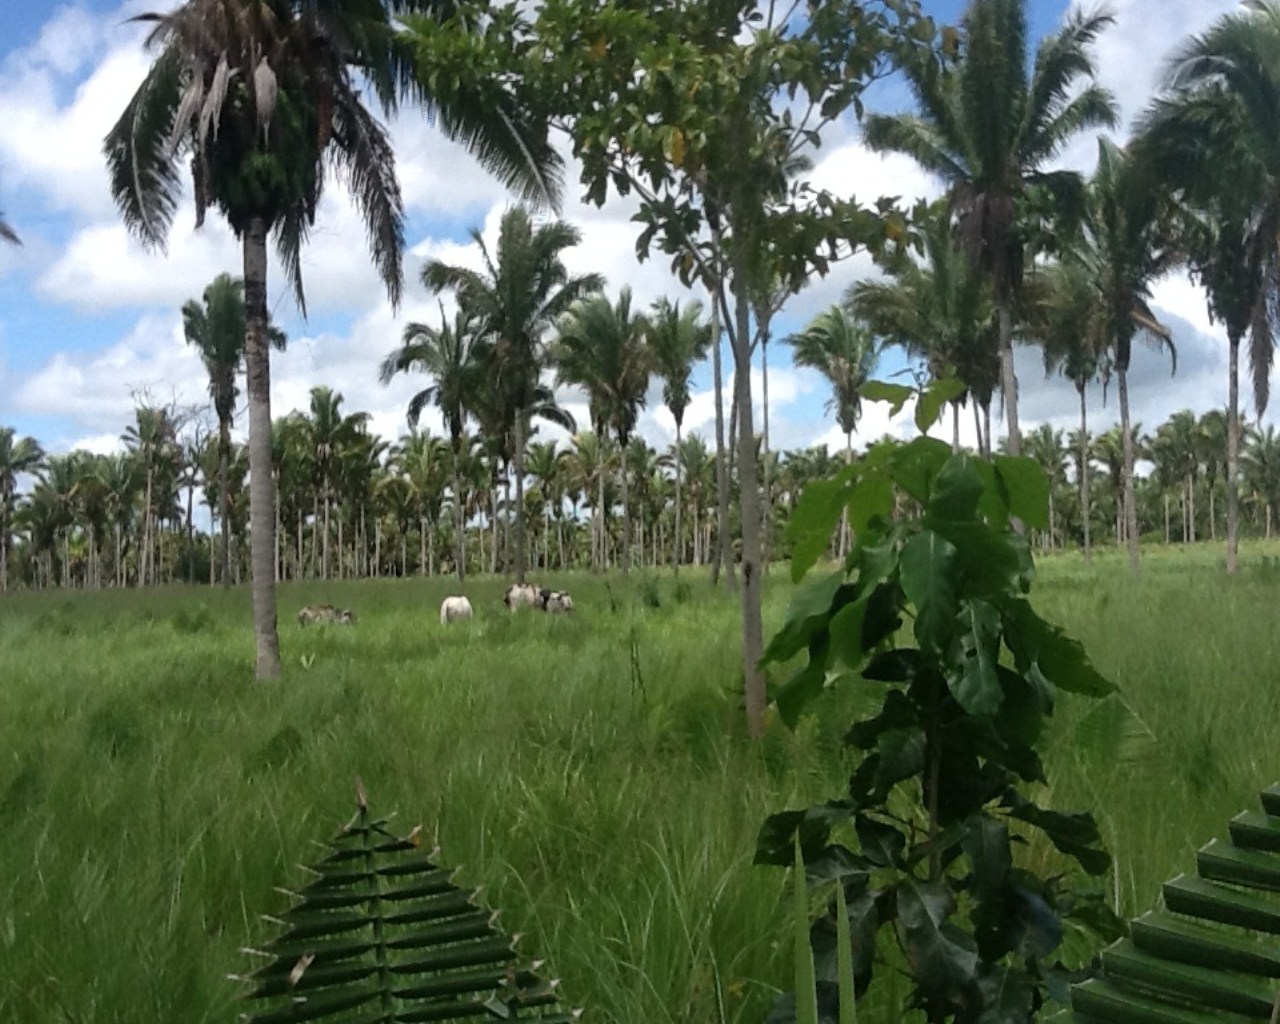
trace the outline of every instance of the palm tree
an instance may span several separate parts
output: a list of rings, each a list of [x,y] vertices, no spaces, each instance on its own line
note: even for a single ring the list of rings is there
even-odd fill
[[[369,417],[367,413],[357,413],[345,416],[341,412],[343,395],[323,385],[310,389],[310,414],[302,418],[303,441],[311,457],[318,500],[322,503],[323,517],[321,577],[328,580],[330,567],[331,514],[346,450],[355,444],[364,432]]]
[[[551,352],[559,384],[580,385],[586,392],[596,430],[611,429],[620,451],[627,451],[641,409],[644,405],[649,382],[651,359],[646,340],[645,319],[632,311],[630,287],[622,288],[616,306],[603,295],[593,295],[574,302],[558,323],[559,335]],[[623,547],[621,565],[625,573],[632,558],[629,477],[625,459],[619,459],[623,512]]]
[[[476,325],[474,317],[460,308],[456,313],[452,326],[448,324],[441,304],[441,324],[437,329],[420,323],[411,323],[405,328],[401,347],[389,355],[381,366],[380,378],[385,385],[397,373],[420,370],[430,375],[435,382],[412,396],[407,411],[407,419],[411,427],[416,427],[423,409],[430,403],[439,410],[449,433],[452,452],[452,481],[455,525],[464,522],[459,467],[464,436],[470,408],[485,385],[477,372],[472,350]],[[464,530],[455,528],[456,570],[460,582],[465,578]]]
[[[1035,460],[1044,472],[1049,485],[1049,500],[1048,504],[1049,524],[1047,546],[1052,549],[1058,534],[1055,504],[1055,491],[1064,483],[1067,458],[1061,430],[1056,430],[1049,424],[1043,423],[1026,436],[1026,454]]]
[[[1277,512],[1280,508],[1280,436],[1271,425],[1261,429],[1251,429],[1243,454],[1242,463],[1244,476],[1249,485],[1263,503],[1265,510],[1265,535],[1267,539],[1271,538]]]
[[[579,230],[561,220],[536,225],[526,209],[514,206],[502,218],[496,252],[491,254],[478,228],[470,232],[480,251],[485,269],[479,272],[433,259],[422,271],[423,285],[435,292],[450,290],[457,294],[459,306],[477,318],[483,344],[480,362],[489,369],[488,388],[502,399],[504,435],[509,433],[516,486],[515,517],[515,574],[517,582],[524,582],[525,566],[523,490],[524,454],[529,418],[537,409],[542,416],[555,405],[539,400],[539,375],[545,363],[544,335],[577,299],[602,288],[604,280],[597,274],[570,276],[560,254],[580,241]]]
[[[451,447],[441,438],[414,429],[401,439],[392,450],[392,464],[395,470],[408,484],[411,505],[417,516],[419,531],[419,575],[425,575],[434,571],[435,551],[435,528],[438,524],[446,479],[455,462],[451,454]]]
[[[246,323],[243,281],[221,273],[205,290],[201,302],[189,300],[182,309],[184,335],[188,343],[197,348],[209,376],[209,390],[219,428],[218,457],[219,518],[221,531],[220,573],[224,588],[230,586],[229,562],[230,522],[228,504],[227,468],[231,452],[230,430],[233,422],[238,391],[236,380],[243,359],[246,335]],[[284,333],[267,324],[268,342],[278,349],[283,349],[286,339]]]
[[[44,465],[45,455],[39,444],[31,437],[17,437],[13,428],[0,426],[0,591],[8,590],[8,559],[11,543],[11,528],[18,475],[37,473]]]
[[[1111,367],[1116,375],[1122,440],[1125,445],[1124,509],[1130,566],[1136,572],[1139,562],[1139,535],[1134,484],[1135,453],[1132,441],[1137,432],[1130,429],[1128,377],[1133,340],[1139,337],[1155,347],[1169,350],[1172,371],[1176,371],[1176,349],[1169,329],[1157,319],[1149,304],[1151,285],[1174,265],[1177,251],[1168,243],[1166,197],[1149,185],[1141,166],[1104,138],[1099,141],[1097,170],[1087,189],[1084,237],[1075,252],[1094,281],[1097,292],[1097,328],[1110,350]]]
[[[676,433],[675,446],[677,451],[683,450],[682,427],[685,412],[690,402],[690,382],[693,366],[705,358],[713,341],[711,325],[702,321],[702,305],[695,302],[681,310],[679,302],[673,304],[664,298],[656,303],[647,319],[647,341],[655,372],[663,379],[663,399],[675,422]],[[674,569],[677,574],[681,560],[683,460],[676,458],[675,465]]]
[[[1080,427],[1077,433],[1077,480],[1080,496],[1085,562],[1091,562],[1091,533],[1089,436],[1087,408],[1087,387],[1100,377],[1108,379],[1110,365],[1106,341],[1100,334],[1095,279],[1079,260],[1069,259],[1051,266],[1037,275],[1029,290],[1034,297],[1027,319],[1028,332],[1039,342],[1043,353],[1046,374],[1058,373],[1067,378],[1076,389],[1080,406]]]
[[[1192,38],[1168,61],[1167,94],[1157,101],[1141,122],[1139,148],[1158,181],[1177,190],[1193,210],[1185,229],[1190,267],[1208,292],[1211,315],[1225,324],[1229,348],[1229,385],[1226,483],[1227,499],[1227,570],[1236,571],[1238,560],[1237,486],[1241,429],[1239,409],[1239,347],[1248,332],[1256,411],[1260,417],[1266,407],[1275,345],[1271,313],[1280,297],[1280,142],[1273,128],[1280,113],[1280,68],[1275,57],[1280,44],[1280,4],[1273,0],[1253,0],[1245,10],[1222,17],[1205,34]]]
[[[1018,225],[1028,211],[1026,199],[1033,190],[1051,199],[1059,212],[1069,213],[1082,197],[1082,181],[1075,172],[1042,170],[1072,137],[1088,128],[1114,125],[1117,113],[1109,92],[1094,84],[1072,93],[1075,82],[1094,73],[1089,47],[1111,19],[1110,15],[1070,13],[1060,31],[1041,40],[1033,63],[1028,57],[1026,0],[972,0],[964,17],[962,55],[957,65],[941,70],[931,55],[908,61],[904,69],[921,112],[918,116],[872,116],[866,124],[866,139],[874,150],[904,153],[945,182],[959,238],[972,263],[990,277],[998,311],[1001,382],[1011,455],[1021,452],[1013,353],[1013,314],[1026,256],[1024,236]]]
[[[280,673],[274,585],[275,552],[266,276],[266,237],[273,235],[302,310],[301,248],[317,212],[327,164],[342,175],[365,222],[371,254],[393,304],[398,302],[402,285],[403,209],[390,138],[361,100],[367,90],[389,111],[405,89],[436,108],[447,133],[462,140],[484,165],[530,194],[551,195],[556,183],[544,172],[556,162],[545,141],[524,130],[528,123],[502,88],[463,85],[439,96],[428,89],[437,69],[413,67],[414,46],[399,37],[394,14],[422,7],[414,0],[331,0],[320,8],[306,0],[188,0],[170,12],[137,16],[154,25],[147,42],[160,53],[104,142],[112,192],[128,227],[148,245],[162,247],[176,209],[183,165],[190,157],[198,227],[210,205],[222,211],[243,248],[246,313],[245,353],[249,401],[252,574],[257,678],[270,680]]]
[[[904,255],[889,263],[890,280],[859,281],[846,292],[845,307],[868,326],[884,342],[901,346],[909,354],[924,360],[935,379],[953,372],[966,386],[968,396],[960,396],[953,402],[953,448],[959,448],[959,407],[966,397],[973,399],[979,449],[988,455],[991,448],[989,436],[984,441],[983,412],[989,413],[992,395],[999,382],[998,321],[989,281],[977,273],[953,239],[948,221],[942,209],[934,209],[922,228],[925,262],[920,265]]]
[[[155,514],[167,504],[159,498],[164,489],[164,478],[176,442],[177,428],[169,410],[144,404],[135,410],[135,423],[127,428],[122,439],[140,464],[145,482],[142,533],[139,544],[137,581],[139,586],[156,582],[158,574],[156,551],[156,523],[161,517]]]
[[[871,377],[879,360],[880,348],[869,329],[838,306],[832,306],[814,319],[802,333],[788,337],[787,341],[794,349],[794,364],[816,370],[826,377],[832,388],[832,396],[826,407],[829,412],[834,410],[838,424],[846,437],[846,462],[852,462],[852,436],[861,415],[860,389]],[[850,541],[846,516],[842,521],[840,554],[844,554]]]

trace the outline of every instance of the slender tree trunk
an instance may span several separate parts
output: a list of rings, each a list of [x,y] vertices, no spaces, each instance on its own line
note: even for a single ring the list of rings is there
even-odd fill
[[[598,554],[598,569],[603,572],[607,567],[606,524],[604,501],[605,501],[604,466],[600,465],[597,477],[597,488],[598,492],[596,504],[596,511],[598,519],[597,532]]]
[[[1189,542],[1195,543],[1197,538],[1196,532],[1195,495],[1195,479],[1193,474],[1189,474],[1187,478],[1188,512]]]
[[[1211,536],[1211,541],[1216,542],[1218,538],[1216,534],[1216,516],[1214,486],[1215,481],[1208,479],[1209,509]]]
[[[1139,540],[1134,483],[1134,448],[1131,428],[1126,366],[1118,370],[1118,393],[1121,417],[1123,464],[1123,499],[1125,531],[1131,570],[1136,573],[1139,567]]]
[[[154,578],[154,564],[152,560],[152,511],[153,468],[148,463],[146,478],[144,505],[143,543],[139,555],[139,585],[144,586]]]
[[[1016,456],[1021,453],[1021,434],[1019,425],[1017,383],[1014,362],[1012,312],[1012,297],[1005,297],[999,304],[1000,364],[1001,384],[1007,427],[1007,449],[1009,455]]]
[[[1164,513],[1164,536],[1165,544],[1169,545],[1171,541],[1170,512],[1169,503],[1169,496],[1167,492],[1163,495]]]
[[[0,491],[0,592],[8,592],[8,558],[10,542],[9,519],[9,496],[4,491]]]
[[[682,489],[683,477],[682,454],[682,422],[683,414],[676,421],[675,494],[673,560],[673,572],[677,577],[682,558]]]
[[[744,241],[736,232],[733,241],[735,324],[733,343],[735,366],[735,391],[738,401],[739,427],[739,464],[738,473],[742,538],[742,609],[744,693],[749,732],[755,739],[764,736],[766,702],[765,677],[760,665],[764,650],[762,612],[761,533],[760,497],[752,415],[750,372],[751,365],[747,254]]]
[[[982,417],[982,407],[975,397],[973,401],[973,412],[974,418],[976,439],[978,452],[980,458],[989,458],[989,452],[987,447],[984,443],[984,439]]]
[[[1088,446],[1089,438],[1087,420],[1087,406],[1086,389],[1082,387],[1078,389],[1080,399],[1081,419],[1080,478],[1081,499],[1083,522],[1084,556],[1086,564],[1091,564],[1091,539],[1090,472]]]
[[[516,582],[521,584],[525,583],[527,555],[526,532],[524,501],[525,427],[523,410],[519,410],[515,418],[514,433],[514,462],[516,502],[515,515],[515,572]]]
[[[958,400],[951,403],[952,409],[952,424],[953,428],[952,449],[952,453],[958,453],[960,449],[960,404]]]
[[[625,447],[619,437],[620,458],[619,463],[619,472],[621,480],[621,494],[623,510],[623,521],[622,552],[619,560],[620,566],[624,574],[628,573],[631,566],[632,554],[632,541],[629,496],[629,476],[626,463]]]
[[[278,678],[281,671],[272,560],[275,547],[272,480],[272,423],[270,407],[270,365],[266,332],[268,317],[266,300],[267,292],[266,226],[262,218],[252,218],[244,237],[244,270],[246,317],[246,359],[249,423],[251,570],[256,657],[256,676],[260,681]]]
[[[187,549],[187,584],[194,584],[194,531],[193,516],[194,494],[194,473],[189,478],[188,489],[186,533]],[[92,530],[90,530],[90,549],[92,553]]]
[[[420,545],[419,543],[419,575],[423,576],[427,575],[428,571],[426,556],[426,545],[427,537],[426,518],[420,515],[419,520]]]
[[[1229,401],[1227,433],[1226,501],[1227,505],[1227,555],[1226,564],[1227,572],[1233,574],[1238,570],[1239,515],[1238,500],[1238,467],[1240,438],[1238,370],[1240,337],[1229,337]]]
[[[284,577],[284,556],[282,548],[283,527],[282,529],[279,487],[279,477],[273,466],[271,482],[272,486],[272,500],[274,511],[274,552],[275,580],[278,584]]]
[[[296,519],[296,554],[295,579],[303,579],[304,571],[304,519],[301,505],[299,504]]]
[[[762,572],[767,573],[770,565],[772,548],[772,504],[769,420],[768,366],[767,355],[768,335],[767,331],[761,334],[762,364],[762,415],[763,421],[762,450],[763,468],[762,481]]]
[[[322,578],[327,581],[330,577],[330,560],[329,556],[330,546],[331,518],[331,501],[328,480],[325,481],[323,493],[323,527],[322,550],[322,563],[321,570]]]
[[[721,336],[718,299],[712,294],[712,346],[715,407],[717,515],[717,528],[719,533],[718,548],[712,559],[712,584],[718,585],[722,562],[731,564],[731,560],[723,558],[724,546],[728,541],[729,525],[729,482],[726,461],[724,425],[723,374],[721,351]],[[736,581],[731,572],[726,571],[726,586],[732,592],[736,590]]]
[[[462,493],[459,468],[460,452],[460,438],[455,438],[453,445],[453,461],[452,470],[454,509],[454,519],[456,558],[456,570],[459,582],[465,580],[465,511]]]

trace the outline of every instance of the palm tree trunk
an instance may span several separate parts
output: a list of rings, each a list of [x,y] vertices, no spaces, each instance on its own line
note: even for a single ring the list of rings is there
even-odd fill
[[[460,438],[453,438],[453,449],[452,480],[453,485],[455,544],[456,552],[456,571],[460,583],[465,579],[465,513],[460,480],[459,464],[460,454]]]
[[[1214,481],[1209,480],[1208,483],[1210,527],[1211,529],[1211,541],[1217,542],[1216,527],[1216,516],[1214,486]]]
[[[229,463],[232,459],[232,426],[228,420],[218,420],[218,519],[223,537],[220,565],[224,591],[232,584],[232,565],[230,553],[232,549],[232,517],[230,517],[230,496],[227,492],[228,488]]]
[[[713,293],[712,300],[712,346],[715,407],[717,516],[719,536],[727,544],[729,526],[729,482],[726,463],[724,424],[723,373],[721,354],[721,333],[718,301]],[[723,543],[712,560],[712,585],[718,584],[723,559]],[[732,592],[736,590],[736,581],[731,574],[726,573],[726,586]]]
[[[426,548],[427,536],[426,521],[425,517],[419,516],[419,575],[423,576],[427,575],[428,571],[426,556]]]
[[[194,584],[194,527],[193,523],[194,483],[194,470],[188,481],[187,520],[186,524],[187,558],[187,584]],[[90,529],[90,549],[92,553],[92,529]]]
[[[596,505],[596,511],[598,522],[598,563],[597,567],[601,572],[607,568],[606,531],[604,500],[605,489],[604,484],[604,466],[600,465],[597,475],[597,483],[598,493]]]
[[[842,559],[848,555],[852,542],[850,525],[848,519],[848,511],[847,506],[842,510],[837,556]],[[846,435],[845,461],[846,467],[851,466],[853,456],[852,441],[852,431],[848,431]]]
[[[1227,433],[1226,495],[1227,503],[1227,550],[1226,569],[1232,575],[1238,571],[1238,549],[1239,517],[1237,485],[1240,437],[1238,369],[1240,336],[1229,337],[1229,403]]]
[[[152,561],[152,518],[151,514],[153,481],[153,470],[148,459],[144,504],[143,543],[139,553],[140,566],[139,571],[139,586],[144,586],[154,577],[154,569]]]
[[[1139,542],[1134,484],[1134,448],[1131,433],[1127,377],[1127,368],[1121,367],[1118,371],[1118,393],[1121,416],[1123,464],[1123,499],[1125,531],[1131,570],[1136,573],[1139,567]]]
[[[1080,399],[1081,419],[1080,478],[1081,502],[1083,522],[1084,557],[1086,565],[1091,563],[1091,524],[1090,501],[1090,481],[1088,449],[1087,405],[1086,390],[1083,386],[1078,391]]]
[[[735,331],[732,339],[735,363],[735,392],[737,396],[739,420],[739,500],[742,536],[742,609],[744,693],[749,733],[757,740],[764,735],[766,702],[765,679],[760,663],[764,651],[762,614],[761,531],[761,507],[752,415],[750,372],[751,361],[749,303],[747,291],[748,272],[745,242],[735,233],[733,245],[735,308]]]
[[[516,582],[522,585],[525,581],[526,565],[526,537],[524,513],[524,467],[525,421],[524,410],[517,410],[513,432],[516,503],[515,516],[515,572]]]
[[[274,575],[272,564],[274,548],[274,522],[272,480],[272,423],[270,407],[270,360],[266,332],[268,318],[266,298],[267,294],[266,226],[262,218],[252,218],[243,238],[246,317],[246,364],[249,422],[251,573],[256,656],[255,678],[262,680],[278,679],[281,669],[277,625]]]
[[[682,534],[681,530],[682,506],[682,432],[681,417],[676,422],[675,494],[673,559],[673,571],[677,578],[682,556]]]
[[[8,517],[9,497],[3,490],[0,490],[0,592],[8,592],[8,556],[10,540]]]
[[[331,517],[331,502],[328,483],[326,479],[323,495],[323,511],[324,509],[322,548],[322,578],[327,581],[329,577],[329,560]]]
[[[958,400],[952,402],[952,424],[953,428],[952,453],[958,453],[960,449],[960,404]]]
[[[1164,540],[1166,545],[1170,544],[1171,538],[1170,519],[1169,496],[1167,492],[1164,495]]]
[[[761,335],[762,363],[762,457],[763,461],[762,488],[763,493],[762,510],[762,572],[768,572],[771,559],[772,519],[771,509],[772,497],[770,474],[771,470],[769,424],[768,370],[767,353],[768,336],[767,332]]]
[[[626,449],[619,436],[619,472],[621,479],[621,492],[623,511],[623,525],[622,548],[619,564],[624,574],[628,572],[631,566],[632,550],[631,524],[629,498],[629,478],[626,462]]]
[[[1006,296],[999,304],[1000,364],[1002,394],[1004,402],[1007,430],[1007,450],[1009,455],[1016,456],[1021,453],[1021,437],[1018,415],[1018,400],[1012,336],[1012,298]]]

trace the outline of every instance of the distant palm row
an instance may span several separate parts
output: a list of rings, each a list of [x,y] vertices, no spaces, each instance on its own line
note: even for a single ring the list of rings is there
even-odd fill
[[[217,434],[181,436],[181,420],[170,410],[142,406],[123,436],[127,451],[105,456],[82,451],[47,457],[36,442],[0,427],[0,582],[5,587],[104,587],[180,581],[238,583],[248,574],[248,451],[233,443],[224,474]],[[502,572],[514,563],[514,484],[501,446],[466,431],[456,449],[450,440],[413,429],[392,443],[367,432],[367,414],[342,412],[342,395],[317,386],[307,413],[295,413],[274,423],[273,465],[280,510],[276,570],[280,579],[325,579],[455,572],[459,556],[470,571]],[[582,430],[564,447],[534,440],[528,450],[523,510],[531,528],[525,541],[528,564],[547,569],[713,564],[719,550],[714,449],[696,433],[660,453],[636,436],[622,449],[606,435]],[[1154,469],[1137,484],[1138,527],[1147,537],[1176,543],[1218,538],[1224,530],[1226,413],[1183,411],[1146,436],[1137,428],[1134,451]],[[1125,543],[1123,445],[1118,426],[1086,440],[1043,425],[1025,436],[1025,452],[1043,466],[1051,484],[1050,529],[1034,539],[1044,549]],[[761,453],[768,498],[765,545],[775,559],[788,556],[785,526],[804,486],[835,471],[840,457],[819,448]],[[1269,538],[1280,526],[1280,434],[1270,427],[1247,430],[1240,482],[1246,531]],[[1080,489],[1082,448],[1103,482],[1086,523]],[[19,474],[34,474],[36,485],[20,498],[14,494]],[[196,519],[221,523],[221,539],[197,529]],[[194,507],[201,488],[208,516]]]

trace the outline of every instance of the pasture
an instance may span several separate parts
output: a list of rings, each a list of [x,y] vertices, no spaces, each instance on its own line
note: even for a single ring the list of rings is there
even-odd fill
[[[237,949],[265,934],[257,916],[283,907],[273,888],[300,880],[294,865],[351,816],[354,774],[362,775],[376,812],[396,811],[399,830],[421,823],[467,884],[479,884],[527,953],[543,957],[590,1022],[757,1022],[792,976],[782,872],[750,864],[758,825],[771,810],[836,794],[847,773],[838,742],[860,698],[837,693],[794,735],[776,725],[759,749],[746,740],[739,717],[736,603],[687,569],[679,586],[669,576],[549,577],[574,595],[575,616],[511,615],[500,604],[504,580],[467,581],[476,619],[441,627],[438,604],[458,583],[439,579],[283,586],[279,599],[285,678],[277,686],[252,683],[248,590],[170,589],[98,594],[19,594],[0,600],[0,1017],[30,1023],[198,1022],[234,1020],[236,988],[225,976],[247,966]],[[1114,743],[1082,731],[1080,702],[1062,703],[1047,753],[1055,805],[1095,811],[1118,865],[1108,884],[1127,915],[1151,906],[1162,880],[1191,864],[1191,853],[1280,774],[1280,548],[1246,547],[1240,577],[1225,578],[1219,548],[1149,552],[1138,580],[1107,554],[1087,570],[1076,555],[1042,559],[1036,603],[1085,644],[1097,666],[1115,679],[1153,737]],[[292,616],[309,602],[355,608],[358,625],[299,628]],[[766,584],[766,631],[780,623],[791,587],[781,566]]]

